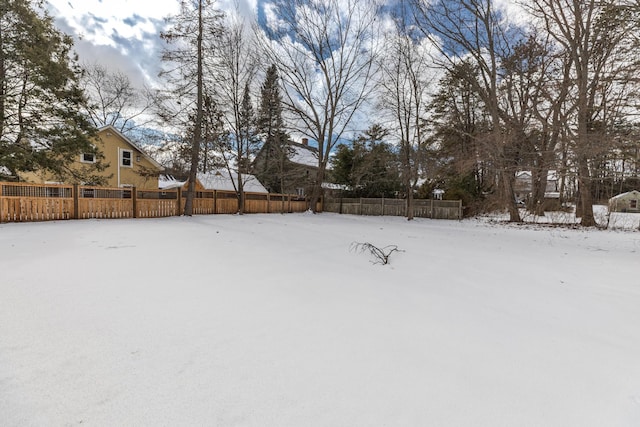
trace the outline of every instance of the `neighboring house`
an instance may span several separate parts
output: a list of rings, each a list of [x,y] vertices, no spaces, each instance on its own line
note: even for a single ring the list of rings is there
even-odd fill
[[[305,196],[310,193],[318,173],[318,150],[314,147],[309,146],[308,139],[304,137],[300,143],[289,141],[287,145],[287,158],[281,168],[274,164],[273,153],[269,152],[269,148],[266,143],[257,154],[252,164],[252,170],[268,188],[268,183],[280,183],[280,175],[282,172],[282,177],[283,187],[280,192],[284,194],[295,194],[301,196]]]
[[[102,171],[96,170],[94,174],[103,177],[108,187],[136,187],[140,189],[158,189],[158,176],[165,169],[134,143],[112,126],[107,126],[99,129],[95,138],[95,146],[104,156],[103,163],[108,166]],[[21,178],[27,182],[40,183],[48,183],[56,181],[46,173],[37,172],[21,173]],[[88,153],[84,153],[79,155],[72,168],[91,168],[96,162],[96,155]],[[70,184],[76,182],[66,182]]]
[[[619,212],[640,213],[640,192],[635,190],[620,194],[609,199],[609,212]]]
[[[516,173],[514,185],[514,192],[515,196],[518,201],[526,201],[531,195],[533,188],[532,174],[531,171],[518,171]],[[558,186],[558,178],[556,170],[549,170],[547,177],[547,182],[545,190],[545,199],[559,199]]]
[[[237,191],[237,174],[233,173],[229,174],[228,170],[221,169],[206,173],[198,173],[195,186],[196,191],[205,190]],[[248,174],[242,174],[243,184],[243,188],[245,192],[256,193],[268,193],[267,190],[254,175]],[[161,175],[158,188],[163,189],[171,189],[178,188],[187,189],[188,180],[180,180],[168,175]]]
[[[437,188],[432,191],[432,196],[433,200],[442,200],[445,193],[445,190],[439,189]]]

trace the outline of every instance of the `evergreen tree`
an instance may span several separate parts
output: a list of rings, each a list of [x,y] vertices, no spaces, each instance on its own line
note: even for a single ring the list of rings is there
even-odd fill
[[[229,137],[229,133],[225,128],[224,123],[223,114],[214,98],[206,93],[203,98],[203,115],[201,127],[202,139],[199,145],[200,150],[199,161],[197,171],[205,174],[224,166],[220,153],[222,151],[228,152],[232,150]],[[174,160],[173,164],[167,165],[172,172],[182,176],[188,175],[189,171],[189,167],[192,157],[194,133],[194,125],[197,112],[194,110],[190,117],[191,124],[186,133],[178,145],[177,156]]]
[[[204,100],[204,111],[203,118],[202,137],[200,166],[199,170],[206,174],[212,170],[221,166],[221,161],[219,153],[219,148],[229,144],[229,132],[225,129],[223,115],[224,114],[220,109],[217,103],[212,97],[207,95]]]
[[[440,181],[440,185],[446,190],[445,199],[462,199],[471,214],[484,210],[484,194],[492,191],[495,180],[497,166],[491,162],[491,154],[485,142],[490,139],[490,119],[483,103],[476,94],[469,75],[477,75],[476,66],[468,62],[462,62],[446,73],[442,79],[430,105],[431,113],[432,139],[438,147],[434,155],[437,160],[435,174]]]
[[[267,71],[266,76],[261,88],[261,100],[257,120],[257,129],[263,140],[264,161],[256,172],[259,179],[273,192],[284,193],[286,186],[287,162],[292,154],[288,143],[289,138],[284,129],[284,124],[282,116],[282,100],[278,83],[279,79],[276,65],[271,65]]]
[[[82,153],[98,154],[89,139],[94,129],[79,111],[83,102],[83,93],[78,84],[81,71],[72,52],[73,40],[55,28],[51,17],[43,10],[42,1],[22,0],[1,0],[0,5],[0,165],[15,177],[19,171],[42,170],[50,171],[58,180],[87,181],[97,181],[89,172],[72,171],[69,166]]]
[[[349,187],[347,195],[355,197],[396,197],[403,188],[400,171],[400,164],[397,153],[392,146],[383,140],[388,136],[388,131],[379,125],[374,125],[354,140],[351,146],[340,145],[332,162],[332,171],[335,182]]]

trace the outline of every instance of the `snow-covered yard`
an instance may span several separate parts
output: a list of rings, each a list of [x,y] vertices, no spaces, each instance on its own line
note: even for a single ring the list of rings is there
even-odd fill
[[[640,426],[640,233],[488,224],[474,219],[456,222],[391,218],[300,214],[290,215],[203,216],[149,220],[114,220],[0,225],[0,424],[4,426],[130,425],[175,426]],[[353,242],[398,246],[403,252],[391,254],[391,265],[374,265],[367,254],[350,251]]]

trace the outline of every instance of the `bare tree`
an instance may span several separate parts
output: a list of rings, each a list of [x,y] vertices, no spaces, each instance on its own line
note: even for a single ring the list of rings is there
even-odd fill
[[[247,178],[245,175],[252,156],[257,149],[257,144],[254,113],[250,93],[250,86],[255,76],[258,63],[250,30],[241,16],[236,4],[236,11],[229,16],[222,40],[220,54],[214,68],[218,77],[217,94],[219,106],[225,106],[224,117],[231,134],[231,139],[228,144],[220,147],[227,169],[231,176],[236,178],[232,180],[238,196],[238,213],[243,214],[245,202],[244,183]]]
[[[503,199],[510,215],[510,221],[517,222],[521,221],[514,195],[515,172],[518,166],[518,143],[521,135],[518,131],[518,124],[501,103],[500,86],[501,59],[511,56],[513,41],[519,38],[508,25],[505,18],[496,7],[493,0],[461,0],[453,2],[444,0],[433,1],[421,0],[413,0],[415,15],[424,36],[431,40],[440,54],[434,57],[435,63],[452,73],[462,61],[473,63],[473,73],[461,74],[459,69],[455,71],[459,77],[467,80],[472,89],[482,101],[491,122],[491,134],[481,142],[488,147],[486,152],[492,154],[494,163],[498,168]]]
[[[318,146],[318,169],[310,197],[311,209],[315,212],[321,195],[322,185],[332,149],[338,144],[369,95],[373,83],[374,69],[374,59],[378,52],[376,28],[379,5],[377,1],[367,0],[320,0],[311,2],[304,0],[275,0],[268,15],[274,17],[261,28],[263,46],[270,63],[276,64],[284,87],[283,104],[305,134],[315,140]]]
[[[81,82],[87,101],[85,108],[85,113],[96,128],[111,125],[126,135],[131,130],[149,125],[153,120],[152,110],[154,105],[155,97],[150,89],[146,87],[139,89],[134,86],[128,76],[119,70],[110,70],[103,65],[96,63],[84,64]]]
[[[406,20],[408,12],[405,2],[401,1],[394,16],[395,30],[387,35],[384,52],[380,57],[381,81],[380,85],[382,90],[381,107],[391,115],[393,124],[389,126],[397,132],[398,137],[402,177],[407,199],[407,219],[412,221],[414,212],[413,206],[414,190],[418,180],[422,155],[427,141],[424,122],[427,115],[430,81],[429,69],[431,64],[428,53],[430,40],[416,38]]]
[[[631,18],[636,5],[620,0],[589,0],[585,1],[565,0],[532,0],[529,9],[565,54],[567,69],[564,84],[569,88],[571,113],[566,121],[565,131],[570,140],[570,147],[575,158],[579,187],[578,213],[581,217],[581,224],[587,226],[597,225],[593,214],[593,202],[591,169],[593,157],[607,148],[607,129],[620,118],[622,103],[630,93],[630,83],[634,81],[638,63],[630,48],[634,47],[636,22]]]

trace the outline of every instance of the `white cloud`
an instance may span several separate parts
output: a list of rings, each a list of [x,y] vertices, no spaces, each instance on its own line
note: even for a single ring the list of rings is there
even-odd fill
[[[159,36],[165,18],[179,13],[179,3],[175,0],[156,0],[151,7],[149,2],[124,0],[47,0],[49,12],[61,30],[75,37],[77,50],[81,62],[97,62],[109,67],[115,68],[128,74],[134,83],[140,85],[144,82],[152,83],[159,70],[160,54],[163,44]],[[256,8],[256,0],[237,0],[237,7],[241,14],[251,15]],[[236,0],[221,0],[215,6],[222,10],[232,10],[236,8]]]

